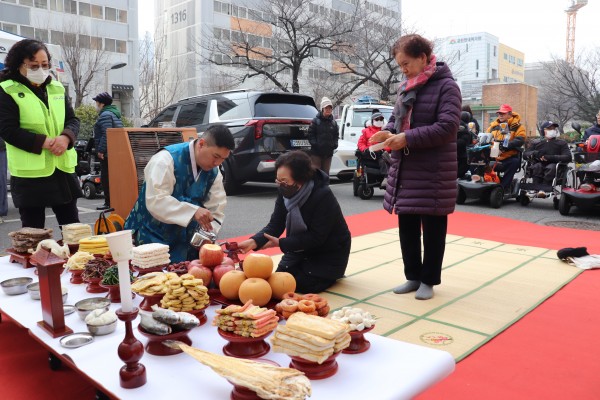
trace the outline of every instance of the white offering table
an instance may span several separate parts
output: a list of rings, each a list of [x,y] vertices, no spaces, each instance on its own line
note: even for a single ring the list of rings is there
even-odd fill
[[[183,398],[228,399],[233,387],[223,378],[185,353],[169,356],[155,356],[145,353],[140,362],[145,365],[147,372],[147,384],[135,389],[123,389],[119,383],[119,370],[123,364],[117,353],[117,348],[125,336],[125,324],[119,320],[116,332],[105,336],[95,336],[93,343],[74,349],[68,349],[61,346],[58,338],[54,339],[35,324],[42,319],[41,301],[31,299],[28,293],[10,297],[0,290],[0,309],[18,323],[29,330],[32,336],[61,358],[70,358],[78,372],[109,396],[126,399],[150,399]],[[399,341],[368,333],[364,335],[371,343],[370,349],[364,353],[352,355],[342,354],[337,357],[339,368],[335,375],[327,379],[311,381],[312,393],[310,400],[355,399],[368,399],[389,400],[410,399],[451,374],[455,366],[454,360],[449,353]],[[189,331],[193,347],[220,354],[226,342],[211,324],[216,307],[207,308],[208,323]],[[33,268],[25,269],[19,264],[11,264],[8,257],[1,257],[0,262],[0,282],[11,278],[28,276],[38,280]],[[85,291],[85,284],[75,285],[69,283],[70,273],[66,271],[61,277],[61,282],[69,291],[66,304],[73,304],[82,299],[92,297],[103,297],[105,294],[90,294]],[[65,324],[76,332],[87,332],[86,326],[76,312],[65,317]],[[287,367],[291,360],[286,354],[270,352],[263,357]],[[145,345],[148,340],[137,331],[139,316],[133,323],[135,336]],[[138,306],[142,299],[138,295],[134,300],[134,305]],[[117,310],[121,304],[111,304],[111,310]]]

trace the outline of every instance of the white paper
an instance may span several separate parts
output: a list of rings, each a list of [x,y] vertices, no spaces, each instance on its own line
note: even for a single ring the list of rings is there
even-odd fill
[[[383,144],[386,142],[379,142],[381,143],[377,143],[370,146],[369,149],[371,152],[375,152],[384,149],[385,145]]]
[[[490,151],[490,157],[495,158],[499,155],[500,150],[499,147],[500,143],[498,142],[493,142],[493,145]]]

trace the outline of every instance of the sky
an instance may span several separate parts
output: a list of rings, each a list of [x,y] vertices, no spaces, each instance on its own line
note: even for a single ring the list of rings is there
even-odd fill
[[[404,23],[415,28],[417,32],[430,39],[477,32],[487,32],[498,37],[500,42],[525,54],[525,63],[551,60],[553,55],[564,58],[566,51],[566,38],[567,14],[563,11],[571,5],[571,0],[503,0],[499,1],[479,0],[456,0],[442,1],[402,0],[402,11]],[[575,46],[575,58],[582,51],[593,49],[600,46],[600,0],[589,0],[588,4],[578,11],[576,19]]]
[[[498,37],[501,43],[525,53],[525,63],[551,60],[552,56],[565,57],[567,16],[564,10],[570,6],[572,0],[503,0],[499,1],[481,0],[440,0],[436,1],[418,0],[402,0],[402,13],[406,26],[411,26],[423,35],[431,39],[455,35],[479,32],[488,32]],[[575,56],[584,51],[588,51],[600,46],[600,0],[589,0],[587,5],[580,9],[576,16]],[[139,34],[142,39],[146,30],[153,33],[154,0],[144,0],[139,2]]]

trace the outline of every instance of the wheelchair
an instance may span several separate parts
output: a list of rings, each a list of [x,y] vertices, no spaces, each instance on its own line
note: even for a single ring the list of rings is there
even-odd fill
[[[600,135],[592,135],[583,146],[582,151],[575,153],[575,167],[569,171],[571,175],[571,186],[563,186],[560,199],[558,205],[558,209],[561,215],[568,215],[572,206],[575,206],[585,211],[592,211],[595,209],[600,209]]]
[[[503,173],[494,171],[495,159],[490,156],[491,143],[479,144],[467,149],[468,157],[469,169],[464,178],[457,180],[458,187],[457,194],[456,203],[460,205],[465,203],[467,199],[475,199],[487,201],[492,208],[500,208],[504,200],[518,197],[520,182],[518,178],[513,178],[509,190],[505,191],[501,184],[499,179]],[[522,149],[518,148],[519,166],[515,174],[521,171],[522,159]]]
[[[562,187],[567,185],[569,170],[569,163],[562,162],[556,163],[553,182],[549,184],[534,182],[533,171],[533,166],[538,161],[530,157],[524,159],[521,167],[524,172],[523,176],[520,181],[517,199],[522,206],[527,206],[537,198],[552,198],[554,209],[558,210]]]
[[[357,157],[357,167],[354,174],[353,181],[353,195],[359,197],[363,200],[367,200],[373,197],[376,188],[385,190],[386,186],[385,181],[388,173],[382,173],[379,161],[370,157],[365,157],[358,149],[355,154]]]

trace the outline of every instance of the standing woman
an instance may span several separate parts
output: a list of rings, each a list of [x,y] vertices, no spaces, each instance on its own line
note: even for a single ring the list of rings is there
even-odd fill
[[[416,291],[416,299],[425,300],[433,297],[433,286],[441,283],[441,271],[446,239],[448,215],[454,211],[456,198],[457,158],[456,140],[461,110],[461,93],[447,65],[436,61],[431,42],[421,36],[412,34],[401,37],[392,47],[392,53],[406,79],[400,85],[394,111],[385,131],[377,133],[370,139],[370,143],[385,142],[385,146],[392,149],[392,162],[388,176],[388,184],[384,199],[384,207],[387,211],[398,215],[401,248],[405,275],[408,281],[392,290],[398,294]],[[423,257],[421,253],[421,233],[423,237]]]
[[[24,39],[12,46],[5,59],[5,69],[0,72],[0,136],[6,141],[8,166],[11,176],[11,191],[14,204],[19,210],[22,226],[26,227],[43,228],[45,224],[45,207],[51,207],[60,225],[78,222],[77,198],[82,196],[80,185],[74,171],[78,160],[73,145],[79,131],[79,122],[67,99],[63,85],[50,76],[51,59],[48,49],[41,41],[30,39]]]
[[[333,104],[329,98],[323,97],[320,104],[320,111],[312,121],[308,133],[308,139],[311,146],[311,158],[314,167],[323,171],[328,175],[330,170],[334,151],[338,146],[338,136],[339,128],[333,116]]]

